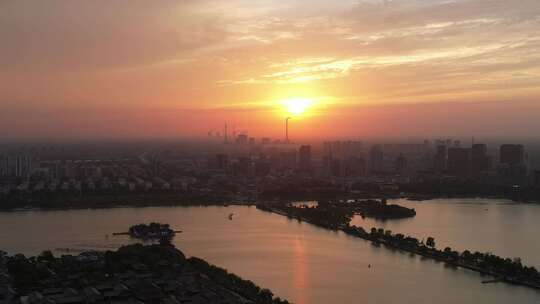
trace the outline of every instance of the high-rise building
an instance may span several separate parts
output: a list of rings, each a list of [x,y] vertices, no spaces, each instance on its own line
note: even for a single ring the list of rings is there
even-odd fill
[[[524,153],[524,146],[522,145],[505,144],[500,147],[500,163],[505,164],[513,165],[518,164],[523,164],[525,160]]]
[[[447,163],[447,146],[442,144],[437,146],[437,149],[434,160],[434,170],[439,173],[442,173],[446,171]]]
[[[310,171],[311,169],[311,161],[312,157],[311,150],[311,146],[307,145],[304,145],[299,148],[299,159],[298,166],[300,170],[305,171]]]
[[[226,154],[217,154],[216,157],[216,165],[217,169],[222,170],[227,170],[229,166],[229,162],[228,155]]]
[[[526,182],[527,171],[527,167],[525,161],[525,154],[523,145],[506,144],[500,147],[500,163],[498,167],[498,171],[502,179],[505,184],[521,185]]]
[[[365,159],[358,157],[350,157],[348,161],[350,170],[349,175],[353,176],[357,176],[357,177],[366,175],[366,163]]]
[[[255,163],[255,169],[254,167],[255,173],[255,175],[260,177],[263,176],[267,176],[271,171],[271,167],[270,162],[265,159],[258,159]]]
[[[296,150],[291,150],[293,151],[284,151],[280,153],[280,165],[282,169],[292,169],[296,168],[297,160],[297,154]]]
[[[533,173],[533,178],[532,183],[533,181],[533,186],[536,187],[540,188],[540,170],[535,170]]]
[[[248,143],[248,136],[245,134],[241,134],[239,135],[238,135],[236,139],[236,143],[240,145],[247,145]]]
[[[370,153],[370,172],[373,173],[382,172],[384,167],[384,154],[382,149],[380,145],[375,145],[371,148]]]
[[[363,145],[361,141],[333,141],[329,142],[324,142],[324,155],[333,158],[346,159],[350,157],[358,156],[362,153]]]
[[[395,167],[396,173],[401,174],[403,174],[405,171],[407,167],[407,160],[403,154],[400,154],[396,160],[395,163]]]
[[[9,175],[9,157],[6,155],[0,155],[0,177],[5,177]]]
[[[330,162],[330,171],[332,176],[341,177],[345,175],[344,173],[344,169],[343,162],[341,159],[331,159]]]
[[[0,176],[9,177],[26,178],[30,176],[35,168],[35,158],[29,154],[24,153],[22,154],[6,154],[0,157]]]
[[[473,144],[471,151],[471,172],[474,176],[478,176],[480,173],[489,169],[490,165],[489,157],[487,153],[487,145],[483,144]]]
[[[252,161],[247,157],[241,157],[234,163],[233,167],[233,171],[234,175],[241,176],[249,176],[252,170]]]
[[[448,154],[447,169],[448,173],[455,176],[464,177],[468,177],[471,172],[471,149],[465,148],[452,147],[448,149]]]

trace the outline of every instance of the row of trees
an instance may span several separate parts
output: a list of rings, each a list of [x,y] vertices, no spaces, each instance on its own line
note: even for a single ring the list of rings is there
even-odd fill
[[[440,250],[435,247],[435,241],[434,237],[428,237],[425,242],[413,237],[398,233],[394,234],[389,230],[373,228],[368,232],[361,227],[348,225],[353,214],[348,208],[326,202],[320,203],[314,207],[304,206],[296,207],[289,204],[267,205],[256,205],[259,209],[267,211],[281,211],[291,218],[302,218],[316,225],[333,230],[340,229],[347,233],[373,241],[386,243],[392,246],[447,262],[453,265],[467,267],[485,273],[494,275],[509,282],[523,284],[540,288],[540,274],[535,267],[524,266],[519,258],[513,259],[500,257],[490,253],[472,252],[468,250],[461,252],[456,251],[449,247]]]
[[[497,276],[512,282],[521,283],[525,283],[540,287],[540,275],[536,268],[522,265],[520,257],[513,259],[500,257],[490,253],[472,252],[468,250],[461,252],[454,250],[450,247],[446,247],[442,250],[435,248],[435,239],[432,237],[428,237],[425,242],[420,241],[416,238],[399,234],[394,234],[389,230],[372,228],[368,234],[362,227],[350,226],[343,230],[348,233],[374,241],[383,241],[395,247],[415,252],[441,260],[443,260],[453,265],[464,266]]]

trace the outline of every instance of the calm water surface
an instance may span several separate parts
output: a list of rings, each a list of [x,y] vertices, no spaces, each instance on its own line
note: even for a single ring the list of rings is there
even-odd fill
[[[157,207],[153,208],[123,208],[102,210],[42,211],[0,213],[0,248],[12,253],[36,254],[50,248],[107,249],[130,243],[129,237],[105,237],[113,232],[126,231],[130,225],[141,222],[161,221],[185,232],[175,238],[174,244],[187,254],[203,258],[273,291],[278,295],[299,304],[340,303],[534,303],[540,303],[540,292],[530,289],[502,284],[481,285],[482,277],[474,272],[446,268],[443,264],[383,248],[378,248],[365,241],[272,214],[262,212],[252,207],[210,207],[204,208]],[[531,230],[482,218],[493,211],[501,221],[526,222],[530,229],[533,223],[523,218],[534,217],[529,209],[537,210],[527,205],[512,206],[497,202],[483,204],[490,210],[465,212],[469,204],[429,203],[412,203],[420,214],[410,222],[383,223],[396,230],[398,226],[411,233],[428,231],[437,238],[447,238],[464,246],[474,245],[480,246],[504,247],[501,242],[522,245],[515,255],[526,256],[531,260],[540,252],[536,244],[525,245],[539,229]],[[502,229],[509,235],[515,232],[515,240],[511,241],[499,236]],[[427,218],[436,214],[439,220],[431,224]],[[483,241],[461,240],[462,237],[479,239]],[[227,217],[232,211],[236,214],[232,221]],[[523,220],[510,221],[511,215]],[[460,217],[463,212],[468,221]],[[424,217],[422,207],[428,212]]]
[[[416,217],[402,220],[380,221],[356,216],[350,223],[366,228],[377,227],[389,229],[396,233],[398,232],[415,236],[420,239],[434,236],[438,249],[448,246],[461,251],[467,249],[472,251],[489,252],[506,257],[521,257],[524,263],[540,269],[540,204],[521,204],[506,200],[480,199],[441,199],[419,202],[408,201],[404,199],[398,200],[389,200],[389,203],[396,203],[417,210]]]

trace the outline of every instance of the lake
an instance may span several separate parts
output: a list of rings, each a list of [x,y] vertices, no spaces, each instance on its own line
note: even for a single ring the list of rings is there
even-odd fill
[[[540,303],[540,291],[501,283],[484,285],[479,274],[467,270],[448,268],[441,263],[381,247],[376,247],[361,239],[354,238],[339,232],[332,232],[274,214],[262,212],[254,207],[232,206],[227,207],[164,207],[55,211],[28,211],[0,213],[0,248],[10,253],[39,254],[42,250],[60,248],[91,249],[113,249],[132,242],[127,236],[112,236],[113,232],[126,231],[131,224],[155,221],[171,224],[173,229],[184,230],[172,242],[186,254],[202,258],[254,282],[262,287],[271,289],[276,295],[298,304],[347,303],[506,303]],[[398,202],[416,208],[418,215],[412,219],[382,222],[354,218],[355,223],[367,227],[376,226],[416,235],[421,238],[430,235],[435,236],[438,247],[448,242],[457,248],[468,248],[485,251],[490,250],[499,255],[520,256],[531,265],[538,265],[539,246],[533,240],[540,225],[540,206],[512,204],[506,201],[482,200],[435,200],[422,202]],[[233,220],[229,219],[229,213],[235,213]]]

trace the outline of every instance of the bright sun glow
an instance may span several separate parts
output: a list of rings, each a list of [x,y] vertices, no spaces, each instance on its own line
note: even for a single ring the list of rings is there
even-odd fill
[[[298,115],[302,114],[313,104],[313,100],[309,99],[301,98],[294,98],[292,99],[287,99],[282,101],[288,112],[293,115]]]

